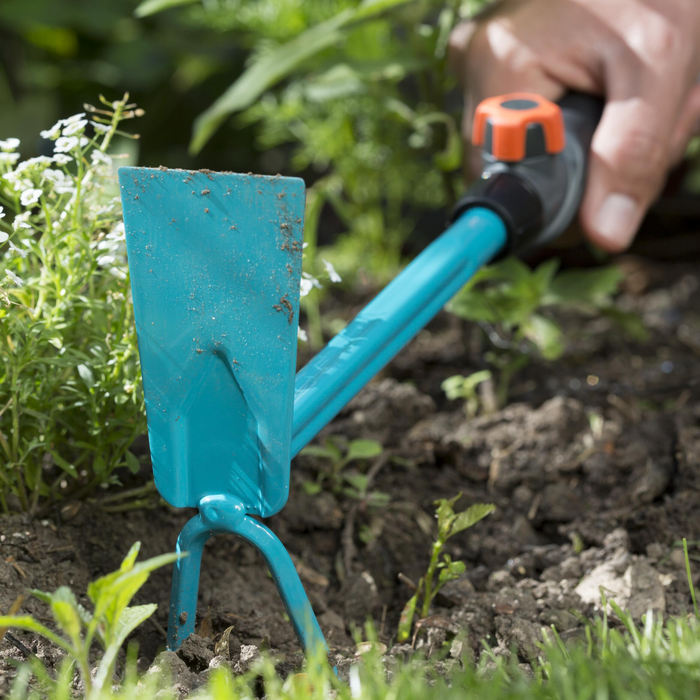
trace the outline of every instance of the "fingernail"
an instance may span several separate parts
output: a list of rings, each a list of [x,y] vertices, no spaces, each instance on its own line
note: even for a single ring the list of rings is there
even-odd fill
[[[616,248],[624,249],[630,244],[636,233],[641,220],[642,214],[640,206],[634,199],[627,195],[614,193],[607,196],[600,208],[595,223],[599,235],[607,240]]]

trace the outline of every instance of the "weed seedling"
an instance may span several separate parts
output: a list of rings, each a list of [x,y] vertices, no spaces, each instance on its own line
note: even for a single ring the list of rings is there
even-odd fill
[[[496,377],[496,397],[499,408],[506,405],[513,376],[528,364],[531,358],[537,355],[546,360],[558,359],[565,350],[564,334],[551,312],[558,309],[571,309],[588,316],[606,315],[637,339],[644,339],[646,334],[639,318],[615,307],[611,298],[617,291],[624,275],[617,267],[610,267],[558,272],[559,260],[549,260],[533,270],[515,258],[508,259],[480,270],[448,305],[448,310],[462,318],[478,323],[485,333],[492,348],[483,357],[491,366]]]
[[[374,458],[382,454],[383,448],[377,441],[361,439],[350,441],[344,451],[334,438],[327,438],[322,445],[309,445],[301,451],[301,455],[308,455],[323,459],[324,464],[322,469],[318,471],[315,481],[305,481],[303,487],[307,494],[316,495],[324,488],[324,484],[328,483],[329,490],[336,494],[345,492],[350,496],[358,499],[366,497],[367,482],[362,480],[363,474],[350,474],[343,471],[352,462]]]
[[[420,579],[416,591],[406,604],[402,612],[398,629],[398,641],[403,642],[409,638],[418,604],[422,597],[420,612],[421,619],[427,617],[432,603],[440,589],[447,583],[461,576],[467,570],[464,562],[452,560],[443,550],[448,539],[474,525],[495,510],[494,504],[474,504],[465,511],[458,513],[454,513],[454,505],[462,495],[461,493],[451,499],[440,499],[435,501],[438,526],[438,535],[432,546],[431,557],[426,574]],[[435,574],[439,574],[436,583]]]
[[[89,584],[87,594],[93,605],[92,613],[79,604],[74,594],[68,587],[61,586],[53,594],[35,590],[29,591],[36,597],[50,606],[54,621],[61,634],[54,632],[30,616],[0,616],[0,628],[23,629],[40,635],[59,647],[66,655],[68,662],[64,667],[60,683],[66,683],[65,675],[73,663],[77,667],[84,687],[86,700],[101,697],[103,689],[110,689],[118,653],[129,634],[155,612],[157,604],[128,606],[133,597],[149,578],[150,573],[156,569],[176,561],[181,555],[173,553],[158,556],[142,562],[135,563],[141,544],[137,542],[132,547],[118,570],[100,578]],[[96,639],[105,652],[93,672],[89,660],[90,648]],[[44,686],[52,681],[35,660],[31,668]],[[57,698],[59,688],[53,688]]]
[[[464,408],[467,419],[471,419],[475,417],[479,408],[479,397],[477,391],[477,387],[482,383],[491,379],[492,373],[488,370],[482,370],[466,377],[459,375],[452,376],[445,380],[441,386],[448,399],[453,400],[460,399],[464,399]]]

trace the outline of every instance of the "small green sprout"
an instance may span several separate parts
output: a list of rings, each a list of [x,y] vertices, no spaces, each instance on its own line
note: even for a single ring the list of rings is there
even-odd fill
[[[479,408],[479,397],[477,391],[477,387],[482,383],[491,379],[493,374],[488,370],[482,370],[466,377],[459,375],[452,376],[444,381],[441,386],[448,399],[453,400],[460,399],[464,399],[464,408],[467,418],[471,419],[475,417]]]
[[[483,355],[497,375],[496,395],[499,407],[503,407],[507,402],[510,385],[515,374],[528,364],[532,356],[537,355],[546,360],[555,360],[561,356],[566,348],[564,334],[552,314],[553,310],[565,308],[590,316],[603,314],[608,317],[637,339],[643,340],[646,334],[639,318],[615,307],[612,299],[624,277],[620,269],[613,266],[583,270],[569,270],[558,272],[559,260],[546,261],[534,270],[515,258],[508,259],[480,270],[448,305],[448,310],[464,319],[478,323],[484,331],[493,349]]]
[[[382,454],[383,448],[381,444],[373,440],[361,439],[350,441],[344,450],[334,438],[330,437],[326,439],[322,445],[309,445],[302,450],[301,454],[321,458],[325,463],[322,469],[318,471],[315,481],[305,481],[303,487],[308,495],[317,495],[328,481],[329,489],[334,493],[340,493],[344,492],[351,497],[361,499],[366,497],[367,481],[365,475],[344,473],[345,468],[351,463],[357,461],[371,459]]]
[[[452,499],[440,499],[435,501],[438,526],[438,535],[432,546],[431,558],[426,573],[419,581],[416,591],[406,604],[401,614],[398,630],[398,641],[403,642],[409,638],[419,600],[422,598],[420,617],[424,618],[429,615],[430,607],[437,594],[444,585],[462,575],[466,569],[464,562],[452,560],[443,550],[448,539],[473,526],[496,509],[494,504],[475,504],[460,513],[454,513],[454,505],[463,494],[460,493]],[[434,575],[439,572],[436,584]]]

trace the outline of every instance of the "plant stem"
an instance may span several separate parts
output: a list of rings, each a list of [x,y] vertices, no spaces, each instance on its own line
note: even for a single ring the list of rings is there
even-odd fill
[[[428,617],[433,595],[433,580],[439,559],[440,554],[445,543],[439,538],[433,545],[430,562],[425,577],[425,586],[421,617],[423,618]]]

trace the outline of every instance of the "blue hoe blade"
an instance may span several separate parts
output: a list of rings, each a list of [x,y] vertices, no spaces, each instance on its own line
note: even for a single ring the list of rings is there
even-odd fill
[[[134,307],[146,401],[150,445],[156,486],[165,500],[175,507],[197,507],[204,495],[229,494],[242,503],[246,513],[267,517],[279,511],[287,500],[296,355],[305,191],[302,179],[145,168],[122,168],[119,172]]]

